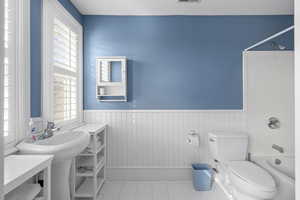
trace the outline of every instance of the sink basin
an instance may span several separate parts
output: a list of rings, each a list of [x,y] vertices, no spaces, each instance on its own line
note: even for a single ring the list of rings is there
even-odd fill
[[[22,154],[50,154],[54,155],[54,161],[52,162],[57,162],[62,161],[69,158],[74,157],[86,148],[89,142],[89,134],[85,132],[81,131],[69,131],[67,132],[58,133],[51,137],[46,139],[34,141],[31,139],[27,139],[17,145],[17,149],[18,148]]]
[[[74,157],[84,150],[88,146],[90,137],[89,133],[81,131],[68,131],[66,132],[58,132],[53,136],[49,138],[41,140],[35,141],[31,139],[27,139],[23,141],[19,144],[17,146],[21,154],[50,154],[54,155],[51,170],[51,199],[56,200],[70,200],[70,193],[69,180],[71,164]]]

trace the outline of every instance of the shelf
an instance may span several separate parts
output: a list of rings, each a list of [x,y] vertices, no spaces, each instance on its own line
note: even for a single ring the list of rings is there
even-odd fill
[[[81,172],[76,172],[76,176],[79,177],[93,177],[94,175],[94,171],[88,171],[90,172],[86,172],[80,173]],[[99,174],[98,173],[105,165],[104,158],[103,158],[96,167],[96,168],[95,174]]]
[[[127,64],[126,57],[120,57],[102,58],[100,57],[96,59],[96,75],[97,73],[96,82],[96,96],[97,100],[102,101],[107,101],[114,102],[121,101],[126,102],[127,100]],[[120,99],[116,100],[116,98],[110,99],[108,98],[110,97],[122,97],[120,101]],[[119,78],[117,80],[113,78],[115,77],[116,79],[116,74]],[[118,64],[117,66],[114,64]]]
[[[92,198],[93,196],[93,190],[94,180],[90,178],[87,178],[80,186],[76,191],[74,196],[77,197],[83,197]],[[102,178],[97,178],[97,182],[98,186],[97,187],[96,192],[97,194],[102,187],[104,183],[104,179]]]
[[[127,99],[125,100],[126,99],[122,100],[104,100],[100,99],[100,101],[105,102],[127,102]]]
[[[117,95],[112,94],[108,95],[97,95],[98,100],[101,101],[122,101],[120,102],[125,101],[126,103],[127,99],[126,95]]]
[[[93,172],[89,172],[81,173],[77,172],[76,175],[78,177],[93,177]]]
[[[99,200],[101,193],[101,189],[105,181],[105,175],[106,153],[106,125],[88,124],[78,129],[88,132],[90,135],[90,142],[87,148],[76,157],[73,162],[74,166],[73,170],[72,193],[73,200]]]
[[[89,167],[94,166],[94,160],[92,159],[87,159],[89,160],[84,160],[84,162],[80,161],[83,163],[78,163],[77,166],[82,167]],[[104,162],[104,156],[101,156],[101,157],[97,163],[96,169],[97,168],[98,168],[99,165],[103,162]]]
[[[90,178],[87,178],[80,186],[76,191],[75,193],[75,197],[93,197],[93,187],[94,183],[93,182],[94,180]]]
[[[121,94],[113,94],[109,95],[98,95],[98,97],[124,97],[127,95]]]
[[[100,87],[124,87],[124,84],[121,82],[99,82],[98,85]]]
[[[76,129],[74,130],[79,131],[85,131],[89,132],[90,136],[91,135],[103,134],[103,132],[106,128],[107,125],[105,124],[100,124],[100,125],[95,123],[93,124],[86,124],[83,126]]]
[[[30,180],[33,176],[37,176],[42,170],[43,173],[48,175],[44,180],[44,183],[47,183],[48,179],[47,177],[49,176],[48,170],[50,168],[52,160],[53,160],[53,155],[10,155],[4,158],[4,172],[5,170],[4,179],[3,191],[4,195],[5,195],[14,190],[18,188],[24,186],[28,187],[28,185],[23,185],[25,181]],[[47,184],[45,184],[44,191],[49,188]]]
[[[101,145],[96,151],[97,152],[91,153],[81,153],[77,156],[94,156],[94,155],[99,153],[99,152],[105,148],[105,145]]]

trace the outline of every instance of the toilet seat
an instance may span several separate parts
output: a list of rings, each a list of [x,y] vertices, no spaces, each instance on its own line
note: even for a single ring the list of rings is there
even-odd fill
[[[241,179],[248,184],[253,186],[257,188],[261,191],[271,192],[276,191],[276,186],[275,182],[273,178],[268,172],[256,165],[248,161],[233,161],[231,162],[230,162],[229,166],[231,173]]]
[[[233,185],[237,189],[238,193],[246,195],[250,198],[247,199],[272,199],[276,194],[277,190],[275,182],[272,176],[267,172],[263,169],[256,165],[250,162],[246,161],[234,161],[229,163],[229,169],[230,175],[229,173],[230,180]],[[241,198],[244,199],[246,198]]]

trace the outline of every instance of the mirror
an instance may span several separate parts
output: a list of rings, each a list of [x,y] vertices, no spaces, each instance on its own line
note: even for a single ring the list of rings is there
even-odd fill
[[[102,60],[99,62],[100,74],[100,82],[122,82],[122,63],[123,62],[119,61]]]
[[[96,87],[96,95],[98,100],[103,101],[127,101],[127,66],[127,62],[126,57],[122,56],[114,56],[110,57],[97,57],[96,62],[96,72],[97,76]]]

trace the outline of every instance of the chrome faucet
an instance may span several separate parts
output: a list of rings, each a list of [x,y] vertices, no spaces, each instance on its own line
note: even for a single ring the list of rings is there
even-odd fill
[[[279,146],[280,145],[273,144],[272,147],[274,149],[281,153],[284,153],[284,151],[283,147]]]
[[[42,135],[40,135],[39,139],[45,139],[53,136],[53,133],[60,130],[60,128],[56,127],[54,122],[49,122],[48,120],[47,125],[47,126]]]

